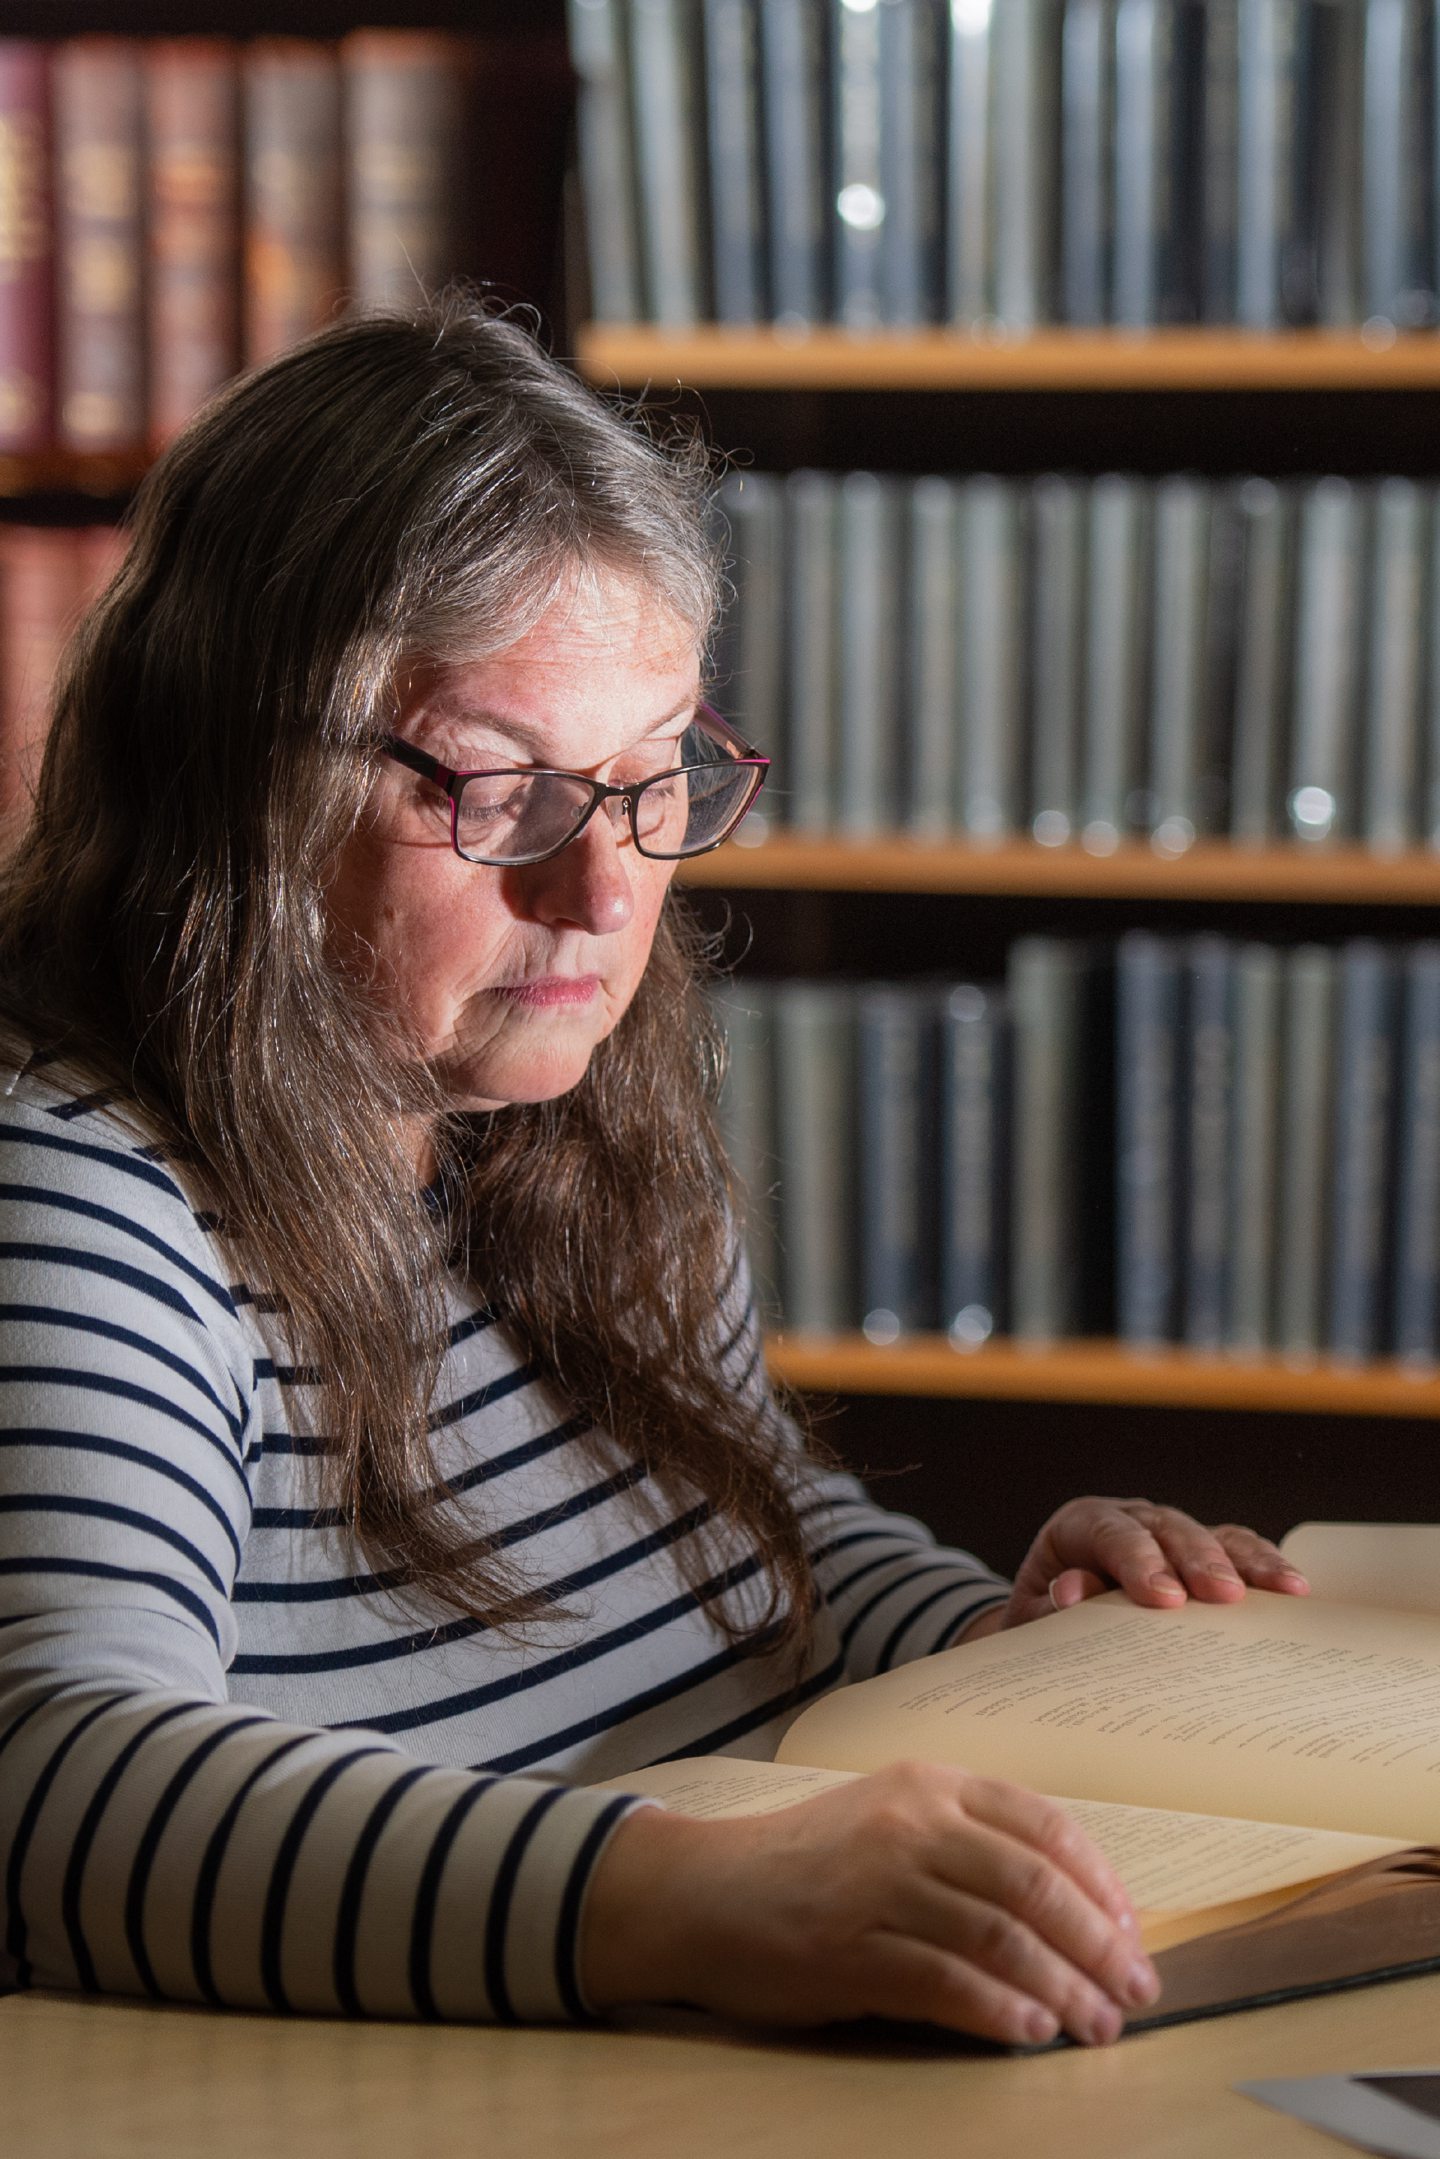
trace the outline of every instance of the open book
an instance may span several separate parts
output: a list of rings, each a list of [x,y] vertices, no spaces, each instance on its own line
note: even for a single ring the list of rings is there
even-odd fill
[[[772,1764],[717,1756],[668,1763],[612,1781],[701,1818],[766,1811],[794,1804],[826,1785],[900,1759],[930,1759],[1005,1778],[1060,1797],[1115,1866],[1140,1912],[1142,1937],[1164,1983],[1160,2001],[1133,2024],[1154,2024],[1440,1964],[1440,1527],[1304,1524],[1282,1547],[1313,1583],[1309,1600],[1250,1591],[1240,1605],[1140,1609],[1115,1592],[1018,1629],[950,1650],[825,1696],[792,1723]]]

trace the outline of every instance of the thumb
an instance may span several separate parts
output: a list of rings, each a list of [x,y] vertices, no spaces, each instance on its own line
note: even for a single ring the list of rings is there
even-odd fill
[[[1066,1570],[1052,1580],[1049,1586],[1049,1600],[1056,1611],[1064,1610],[1105,1592],[1111,1585],[1102,1577],[1087,1570],[1076,1568]]]

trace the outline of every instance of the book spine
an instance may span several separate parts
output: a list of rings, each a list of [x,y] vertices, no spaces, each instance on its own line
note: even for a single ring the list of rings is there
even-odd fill
[[[1033,610],[1031,720],[1032,763],[1030,801],[1032,836],[1043,845],[1059,845],[1071,840],[1079,826],[1079,764],[1084,668],[1084,608],[1086,528],[1084,484],[1065,475],[1041,475],[1031,487],[1032,576]]]
[[[148,333],[150,354],[149,417],[151,440],[164,444],[239,367],[239,137],[238,66],[234,47],[227,40],[197,39],[152,41],[144,52],[148,157],[149,260]]]
[[[753,741],[764,747],[780,739],[784,693],[784,648],[781,482],[772,474],[750,473],[729,476],[721,489],[721,509],[729,528],[730,572],[735,594],[728,648],[734,659],[735,677],[725,688],[725,711]]]
[[[1440,850],[1440,489],[1432,483],[1426,487],[1427,563],[1424,634],[1426,663],[1422,716],[1423,746],[1420,818],[1422,843],[1432,851]]]
[[[1167,318],[1168,252],[1175,206],[1172,198],[1168,97],[1173,55],[1173,0],[1118,0],[1115,38],[1113,320],[1128,327],[1149,327]]]
[[[1363,747],[1364,774],[1361,833],[1368,848],[1384,852],[1399,851],[1415,843],[1421,711],[1423,694],[1427,519],[1424,492],[1413,480],[1390,476],[1375,487],[1368,623],[1369,656]]]
[[[1061,91],[1061,154],[1063,215],[1061,223],[1061,297],[1064,320],[1076,325],[1097,326],[1108,321],[1111,283],[1114,0],[1069,0],[1062,18]]]
[[[1131,824],[1137,789],[1146,659],[1146,570],[1149,536],[1149,504],[1145,483],[1123,475],[1106,474],[1091,483],[1088,506],[1085,701],[1082,747],[1081,802],[1082,839],[1091,852],[1109,852]]]
[[[640,217],[641,255],[648,319],[663,326],[684,327],[702,320],[708,311],[702,165],[703,109],[697,64],[702,42],[694,0],[630,0],[632,88]]]
[[[1440,944],[1432,940],[1411,946],[1404,958],[1397,1159],[1393,1347],[1398,1357],[1411,1364],[1432,1368],[1440,1355]]]
[[[1135,1347],[1153,1347],[1174,1340],[1178,1313],[1176,1273],[1180,978],[1178,962],[1168,941],[1137,930],[1121,937],[1117,950],[1116,1001],[1116,1150],[1117,1330],[1121,1340]]]
[[[1268,480],[1251,478],[1241,483],[1238,506],[1243,531],[1231,778],[1230,837],[1239,844],[1264,845],[1276,831],[1286,719],[1290,703],[1295,552],[1295,504],[1292,496]]]
[[[1149,699],[1150,816],[1153,845],[1164,854],[1179,854],[1191,845],[1205,820],[1201,802],[1201,764],[1204,746],[1205,643],[1212,492],[1207,484],[1183,475],[1162,479],[1155,492],[1153,663]]]
[[[716,1108],[721,1137],[737,1189],[735,1195],[750,1260],[758,1310],[767,1322],[779,1312],[775,1203],[776,1162],[773,1021],[773,986],[750,979],[726,982],[710,991],[712,1013],[726,1040],[726,1064]]]
[[[797,830],[824,833],[834,830],[838,811],[837,724],[839,627],[837,601],[838,547],[838,485],[832,474],[803,469],[784,477],[784,569],[787,615],[784,638],[784,740],[788,751],[781,810],[785,822]]]
[[[54,252],[49,48],[36,40],[0,37],[0,454],[33,454],[49,448],[54,430],[53,387],[54,382],[53,321]]]
[[[576,123],[592,316],[602,323],[630,323],[642,320],[636,179],[624,0],[567,0],[569,51],[579,81]]]
[[[856,330],[872,329],[884,321],[882,257],[890,242],[882,165],[881,16],[879,5],[857,8],[848,0],[833,0],[834,101],[835,258],[834,283],[837,320]]]
[[[996,318],[1008,332],[1028,332],[1054,315],[1058,212],[1056,143],[1059,51],[1054,35],[1055,11],[1049,0],[1008,0],[993,13],[995,112],[994,165],[995,269],[994,294]]]
[[[787,1329],[833,1333],[854,1324],[854,994],[839,985],[790,981],[776,986],[774,1004],[776,1059],[776,1133],[779,1162],[779,1240],[784,1319]]]
[[[1275,329],[1290,320],[1285,272],[1299,217],[1295,199],[1300,121],[1299,105],[1302,64],[1302,10],[1307,0],[1239,0],[1239,56],[1238,119],[1240,200],[1237,248],[1237,320],[1247,328]]]
[[[839,828],[851,836],[868,836],[892,828],[897,806],[895,783],[899,735],[898,714],[899,516],[895,483],[866,472],[849,472],[840,481],[840,539]]]
[[[951,829],[950,805],[955,798],[960,642],[960,626],[957,618],[959,501],[956,482],[927,475],[914,481],[907,490],[906,685],[902,730],[903,793],[900,823],[912,835],[933,840],[945,837]]]
[[[994,96],[992,84],[992,8],[952,4],[949,34],[949,101],[946,158],[946,284],[948,320],[956,326],[975,327],[993,322],[995,305],[994,266]]]
[[[1239,642],[1245,535],[1239,497],[1242,486],[1229,482],[1210,485],[1203,635],[1200,656],[1201,683],[1195,821],[1197,833],[1216,834],[1226,830],[1231,795],[1233,750],[1239,664]]]
[[[1227,1180],[1229,1216],[1224,1344],[1235,1355],[1257,1355],[1272,1344],[1278,1149],[1278,1079],[1281,1057],[1280,1022],[1281,965],[1278,952],[1269,946],[1246,945],[1236,954],[1234,993],[1234,1108]]]
[[[1309,1362],[1319,1354],[1323,1337],[1327,1239],[1330,1213],[1335,955],[1321,947],[1301,946],[1287,957],[1284,976],[1281,1116],[1280,1195],[1277,1235],[1276,1341],[1281,1353],[1294,1362]]]
[[[96,36],[64,42],[55,49],[53,78],[56,182],[58,435],[65,447],[82,452],[115,452],[139,448],[146,433],[142,211],[142,79],[138,41]]]
[[[1233,954],[1224,938],[1208,935],[1189,940],[1184,956],[1184,1066],[1186,1090],[1183,1183],[1184,1206],[1183,1337],[1189,1347],[1203,1351],[1218,1351],[1224,1339],[1228,1267],[1227,1172],[1231,1154],[1234,1063]]]
[[[81,602],[80,551],[72,530],[17,524],[0,527],[0,816],[22,810],[31,800],[44,749],[55,677],[63,648],[78,617]]]
[[[883,1345],[934,1321],[934,1021],[932,996],[902,984],[873,984],[859,990],[856,1009],[858,1264],[858,1301],[862,1331],[870,1341]]]
[[[765,315],[764,226],[759,100],[758,37],[754,0],[703,0],[713,274],[716,320],[737,325],[755,324]]]
[[[1020,490],[1013,482],[979,474],[960,482],[963,539],[961,552],[962,606],[961,690],[964,725],[960,752],[958,825],[973,840],[996,841],[1017,830],[1022,820],[1022,768],[1025,692],[1024,659],[1026,643],[1023,516]]]
[[[1366,317],[1408,328],[1424,327],[1435,320],[1435,291],[1426,231],[1429,189],[1425,186],[1427,130],[1421,95],[1423,86],[1421,0],[1365,0],[1362,141],[1364,306]]]
[[[814,0],[762,0],[760,21],[762,114],[768,187],[771,301],[775,321],[782,327],[797,328],[827,320],[831,309],[829,272],[830,134],[828,123],[826,10]]]
[[[1035,1343],[1055,1341],[1071,1331],[1076,1319],[1079,1253],[1078,1110],[1083,1042],[1083,976],[1078,954],[1055,939],[1021,938],[1011,948],[1007,987],[1013,1023],[1013,1139],[1010,1226],[1012,1331],[1019,1340]]]
[[[242,70],[242,151],[244,198],[244,345],[248,365],[263,364],[324,325],[338,306],[344,285],[340,81],[334,49],[298,39],[260,40],[246,48]]]
[[[456,268],[459,250],[457,211],[466,196],[467,91],[472,51],[465,40],[439,31],[365,30],[352,31],[340,44],[349,286],[353,304],[362,309],[402,308],[439,289]]]
[[[1297,627],[1293,751],[1287,808],[1291,834],[1304,843],[1318,843],[1355,828],[1353,770],[1355,757],[1360,655],[1360,602],[1364,533],[1361,499],[1356,487],[1346,479],[1330,475],[1310,484],[1302,504],[1296,603]]]
[[[1314,21],[1320,44],[1315,135],[1320,148],[1315,171],[1317,318],[1324,327],[1350,327],[1364,319],[1362,282],[1364,6],[1345,4],[1320,8]]]
[[[1201,183],[1203,242],[1201,285],[1203,320],[1225,325],[1236,320],[1237,253],[1239,237],[1239,35],[1238,0],[1208,0],[1203,16],[1204,49],[1203,134]]]
[[[939,1235],[939,1320],[954,1347],[964,1350],[978,1348],[1002,1326],[1000,1212],[1003,1201],[1001,1092],[1004,1081],[1003,1001],[994,992],[962,984],[943,994],[938,1052],[940,1230]]]
[[[1388,1154],[1393,1113],[1395,986],[1392,962],[1382,946],[1360,938],[1342,948],[1339,966],[1339,1006],[1333,1139],[1335,1172],[1328,1345],[1333,1355],[1351,1362],[1375,1357],[1380,1347],[1390,1191]]]
[[[883,318],[889,325],[916,326],[937,319],[943,274],[942,205],[943,54],[940,18],[933,0],[880,0],[881,189],[885,207],[884,245],[880,257]]]

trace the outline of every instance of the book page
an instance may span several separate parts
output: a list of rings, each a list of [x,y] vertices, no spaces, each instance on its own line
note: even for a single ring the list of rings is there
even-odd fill
[[[1421,1844],[1440,1840],[1440,1625],[1418,1616],[1252,1592],[1239,1604],[1144,1610],[1114,1592],[1022,1628],[950,1650],[824,1697],[789,1727],[778,1759],[865,1770],[905,1756],[946,1761],[1045,1790],[1089,1798],[1365,1833]]]
[[[1174,1916],[1274,1895],[1407,1848],[1398,1841],[1286,1825],[1064,1798],[1059,1799],[1117,1871],[1137,1908],[1153,1916]],[[853,1781],[852,1773],[720,1756],[666,1762],[610,1779],[600,1788],[636,1792],[662,1801],[668,1809],[700,1820],[771,1813],[801,1802],[827,1788]]]
[[[1440,1615],[1440,1525],[1306,1522],[1291,1530],[1281,1542],[1283,1554],[1309,1578],[1314,1595],[1328,1601]]]

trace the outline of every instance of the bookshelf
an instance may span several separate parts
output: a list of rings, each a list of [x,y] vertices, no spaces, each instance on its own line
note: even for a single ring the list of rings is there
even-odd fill
[[[1078,846],[1046,847],[1023,840],[986,846],[894,839],[858,840],[779,831],[749,844],[743,839],[683,865],[683,882],[695,889],[984,895],[1042,898],[1119,899],[1160,904],[1212,901],[1263,905],[1428,906],[1440,903],[1440,855],[1411,851],[1386,856],[1347,845],[1308,851],[1297,847],[1242,848],[1222,841],[1199,841],[1178,856],[1164,856],[1142,841],[1125,842],[1109,853],[1091,853]]]
[[[883,1347],[856,1333],[830,1337],[781,1333],[768,1339],[769,1366],[776,1379],[802,1393],[1039,1403],[1095,1404],[1147,1409],[1191,1409],[1399,1419],[1440,1417],[1440,1378],[1389,1359],[1359,1368],[1326,1361],[1298,1367],[1277,1358],[1204,1356],[1178,1349],[1132,1350],[1106,1340],[1073,1340],[1042,1346],[999,1341],[972,1352],[957,1351],[941,1336],[917,1336]]]
[[[1432,390],[1440,386],[1440,336],[1396,333],[1390,330],[1263,333],[1197,329],[1146,332],[1057,330],[1005,337],[933,329],[862,334],[828,326],[799,331],[702,325],[680,331],[643,325],[588,324],[579,333],[575,354],[584,372],[598,384],[634,389],[678,383],[694,389],[823,391],[1284,392]]]

